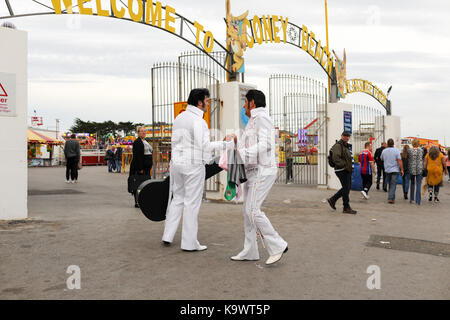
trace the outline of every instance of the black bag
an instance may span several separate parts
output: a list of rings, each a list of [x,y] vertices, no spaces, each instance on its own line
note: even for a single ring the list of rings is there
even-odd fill
[[[335,164],[333,160],[332,148],[335,146],[333,144],[333,147],[329,150],[329,154],[327,158],[328,159],[328,163],[330,167],[335,168]],[[341,151],[343,151],[343,147],[341,143]]]
[[[149,175],[130,175],[128,179],[128,192],[132,194],[134,194],[139,187],[143,182],[151,179],[151,176]]]
[[[335,164],[333,160],[332,159],[332,149],[330,149],[329,152],[328,159],[328,163],[330,167],[334,168],[335,166]]]
[[[423,178],[424,177],[427,177],[427,169],[424,169],[422,173]]]

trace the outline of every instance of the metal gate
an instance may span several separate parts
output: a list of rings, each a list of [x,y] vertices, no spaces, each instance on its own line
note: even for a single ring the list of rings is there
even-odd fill
[[[270,96],[270,113],[275,125],[279,130],[279,166],[277,183],[288,183],[287,174],[292,172],[290,182],[297,184],[320,185],[327,185],[327,108],[327,89],[324,84],[316,80],[301,76],[284,74],[282,75],[272,75],[269,80]],[[292,166],[286,156],[286,144],[290,139],[293,150]]]
[[[174,103],[187,101],[190,91],[195,88],[208,88],[211,94],[210,101],[210,124],[211,140],[218,140],[220,107],[219,92],[219,85],[222,74],[217,75],[213,72],[216,70],[210,58],[202,53],[195,52],[181,55],[177,62],[158,63],[153,66],[151,71],[152,89],[152,127],[149,131],[147,136],[151,139],[154,151],[153,155],[153,178],[161,178],[168,175],[169,171],[169,164],[171,157],[171,146],[172,126],[174,118]],[[207,181],[205,191],[219,191],[219,185],[215,176]],[[212,53],[219,58],[226,53]]]
[[[373,152],[379,147],[384,140],[384,118],[386,115],[386,110],[383,108],[377,108],[361,105],[353,105],[352,122],[352,150],[354,155],[357,156],[364,148],[365,143],[372,140],[373,146]]]

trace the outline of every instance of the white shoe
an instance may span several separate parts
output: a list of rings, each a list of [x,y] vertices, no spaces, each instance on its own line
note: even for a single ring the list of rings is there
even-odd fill
[[[241,257],[237,255],[230,258],[230,259],[234,261],[257,261],[260,259],[248,259]]]
[[[188,251],[190,252],[197,251],[202,251],[207,250],[207,246],[203,245],[200,245],[199,248],[192,250],[181,249],[184,251]]]
[[[72,184],[76,183],[74,182],[76,181],[71,181]]]
[[[286,249],[282,252],[281,253],[270,256],[266,262],[266,265],[270,265],[275,263],[281,259],[282,255],[288,251],[288,247],[286,247]]]
[[[67,180],[64,182],[69,183],[70,183],[70,180]]]
[[[79,181],[75,180],[74,179],[74,183],[77,183]]]
[[[363,196],[365,199],[369,199],[369,197],[365,191],[363,189],[361,192]]]
[[[245,259],[237,255],[238,256],[232,256],[230,259],[234,261],[245,261]]]

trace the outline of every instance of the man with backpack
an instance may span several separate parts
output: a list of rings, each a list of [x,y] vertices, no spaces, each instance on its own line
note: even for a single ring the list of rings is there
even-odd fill
[[[344,206],[343,213],[352,214],[358,213],[350,207],[349,200],[349,194],[351,189],[353,165],[352,164],[352,156],[350,150],[351,145],[348,142],[351,136],[351,135],[348,131],[344,131],[341,136],[341,139],[331,148],[329,158],[328,156],[329,165],[334,168],[336,176],[338,177],[341,183],[342,187],[337,193],[327,200],[330,206],[333,210],[337,210],[335,205],[338,199],[342,197]]]

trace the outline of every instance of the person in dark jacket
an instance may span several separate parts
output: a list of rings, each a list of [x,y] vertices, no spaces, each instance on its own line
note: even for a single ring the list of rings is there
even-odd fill
[[[377,166],[377,172],[376,189],[378,190],[380,189],[380,185],[381,175],[383,178],[383,189],[386,193],[387,191],[387,183],[386,174],[384,170],[384,164],[382,158],[381,160],[381,155],[383,151],[387,146],[387,142],[382,142],[381,147],[376,150],[374,156],[375,162]]]
[[[130,176],[135,175],[146,175],[150,176],[153,162],[152,157],[153,150],[151,145],[145,140],[146,134],[146,129],[143,127],[138,127],[138,138],[134,141],[133,146],[133,156],[132,161],[130,165]],[[135,202],[135,207],[139,207],[137,200],[136,194],[134,194]]]
[[[107,161],[108,172],[112,173],[114,169],[115,171],[115,166],[114,153],[111,146],[108,146],[106,152],[105,157],[105,161]]]
[[[72,134],[70,139],[66,141],[64,148],[64,154],[66,158],[66,183],[77,183],[78,177],[78,164],[80,160],[80,147],[79,142],[75,139],[77,135]]]
[[[344,131],[341,136],[341,140],[340,140],[332,147],[331,151],[332,155],[332,159],[336,167],[334,167],[336,176],[338,177],[341,183],[342,187],[337,193],[327,200],[330,206],[333,210],[337,210],[336,209],[335,205],[338,199],[342,197],[344,206],[343,213],[354,214],[358,213],[351,208],[349,202],[350,202],[349,195],[351,188],[353,167],[352,162],[352,157],[350,149],[351,146],[348,142],[351,136],[351,135],[348,131]]]
[[[116,167],[116,172],[120,173],[121,172],[122,162],[122,158],[123,148],[118,145],[116,146],[116,150],[114,154],[114,158]]]
[[[404,199],[407,200],[408,198],[408,193],[410,182],[410,176],[408,158],[408,150],[410,149],[409,145],[405,145],[401,154],[404,171],[404,175],[402,178],[402,184],[404,196]]]

